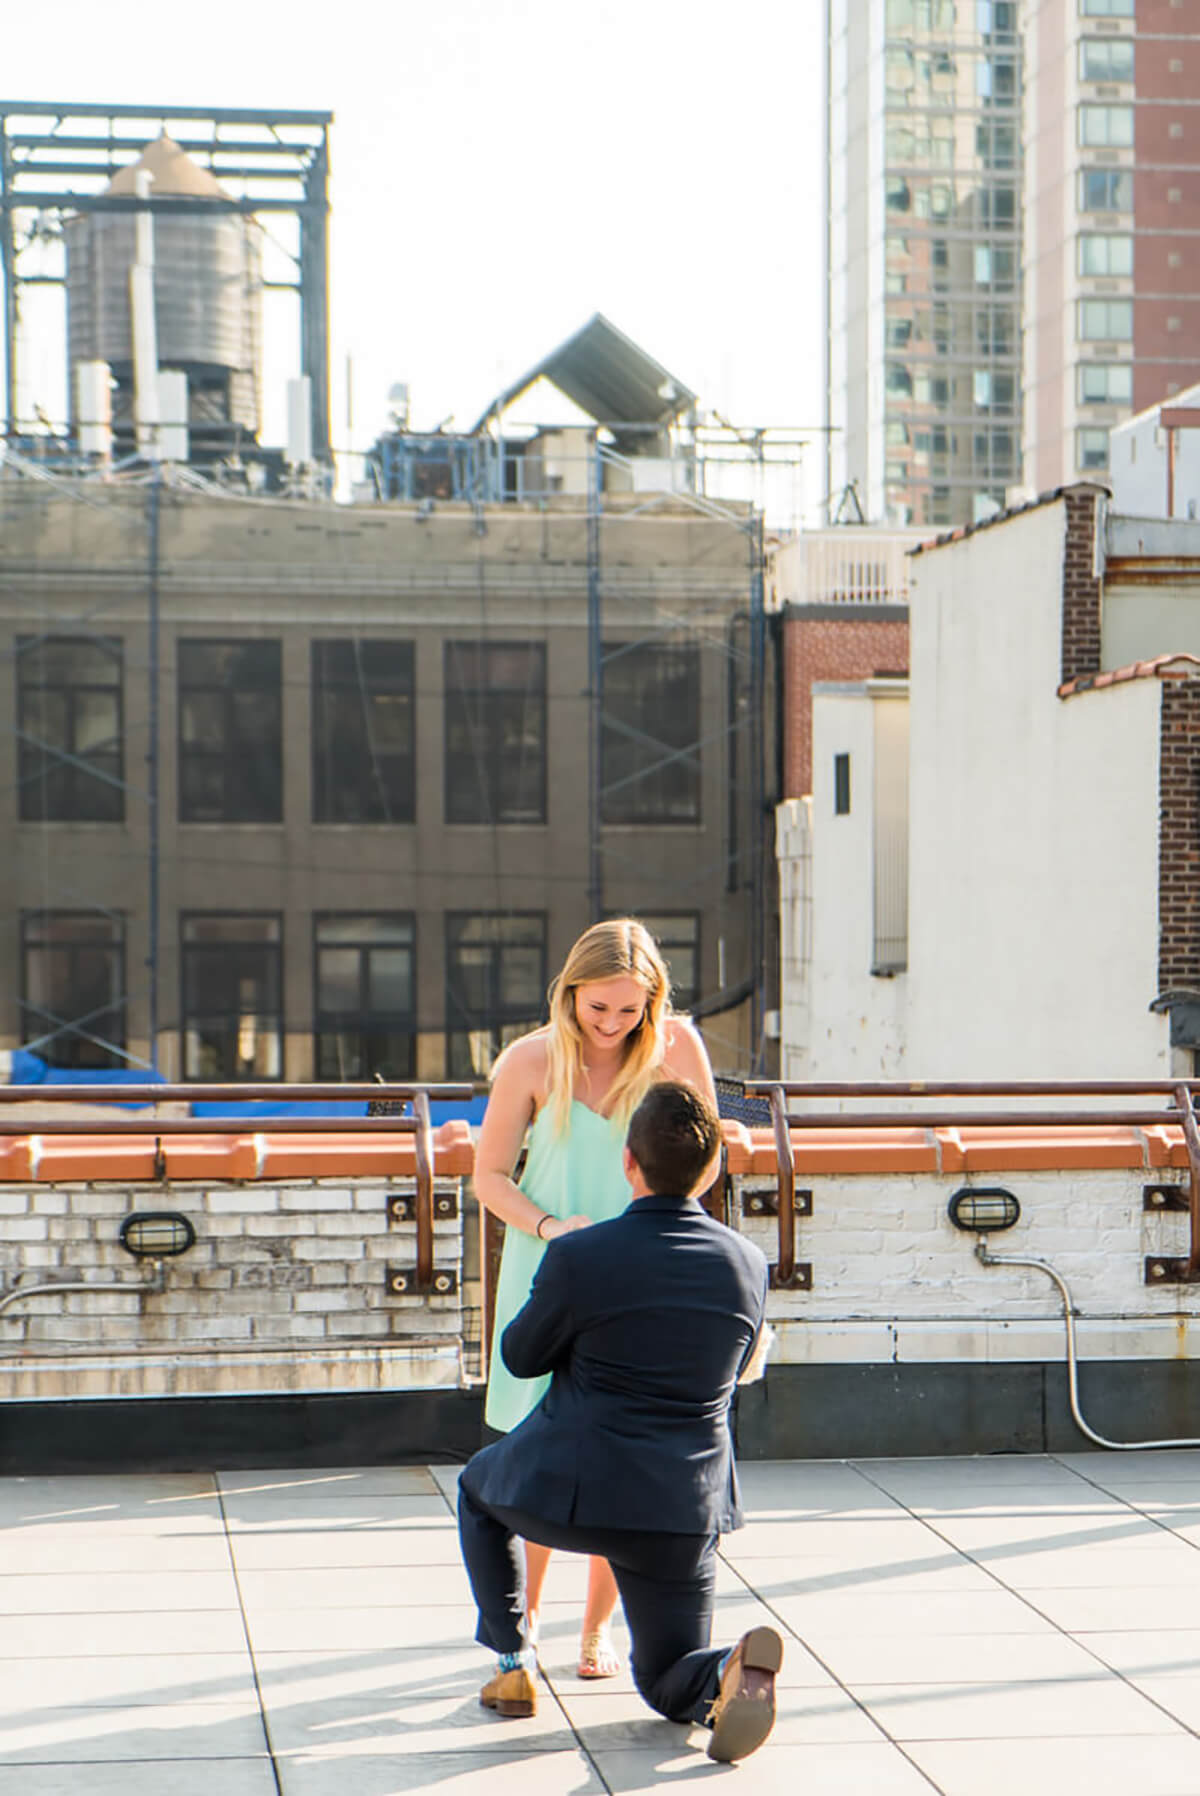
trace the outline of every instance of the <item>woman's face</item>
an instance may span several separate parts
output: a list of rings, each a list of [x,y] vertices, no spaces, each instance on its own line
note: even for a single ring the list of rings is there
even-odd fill
[[[647,1005],[647,991],[637,980],[627,974],[612,978],[580,984],[575,990],[575,1012],[577,1021],[587,1043],[601,1051],[610,1051],[620,1045],[639,1024]]]

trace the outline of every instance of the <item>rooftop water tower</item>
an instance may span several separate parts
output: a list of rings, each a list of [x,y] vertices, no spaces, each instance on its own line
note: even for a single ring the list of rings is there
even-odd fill
[[[148,175],[152,198],[182,202],[169,210],[157,209],[153,221],[153,284],[158,366],[186,376],[186,419],[162,418],[165,426],[186,423],[192,460],[222,457],[257,441],[261,414],[262,304],[261,229],[253,218],[210,203],[230,199],[226,189],[164,132],[136,160],[120,169],[104,191],[107,196],[136,195],[142,170]],[[118,452],[129,452],[134,442],[134,360],[129,271],[135,261],[137,213],[127,210],[79,212],[65,220],[68,354],[72,403],[77,403],[75,371],[80,364],[106,362],[113,376],[112,424]]]

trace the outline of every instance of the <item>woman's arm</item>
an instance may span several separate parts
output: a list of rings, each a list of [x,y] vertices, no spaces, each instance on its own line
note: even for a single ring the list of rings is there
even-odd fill
[[[509,1226],[531,1235],[548,1240],[588,1223],[586,1218],[551,1218],[519,1189],[511,1177],[529,1124],[535,1113],[545,1079],[545,1042],[536,1034],[514,1042],[497,1063],[476,1150],[474,1181],[478,1201]]]

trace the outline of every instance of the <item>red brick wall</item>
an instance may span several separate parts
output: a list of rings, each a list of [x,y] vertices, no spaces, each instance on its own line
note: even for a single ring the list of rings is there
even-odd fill
[[[1162,681],[1160,761],[1159,962],[1159,991],[1183,988],[1200,991],[1200,678]]]
[[[908,671],[909,628],[907,619],[849,615],[833,618],[785,614],[783,627],[784,797],[801,797],[812,791],[812,686],[819,681],[860,681],[882,673],[903,673]]]
[[[1089,489],[1067,490],[1064,496],[1067,518],[1062,590],[1062,629],[1061,680],[1065,681],[1099,672],[1101,664],[1101,582],[1094,574],[1094,546],[1098,493]]]

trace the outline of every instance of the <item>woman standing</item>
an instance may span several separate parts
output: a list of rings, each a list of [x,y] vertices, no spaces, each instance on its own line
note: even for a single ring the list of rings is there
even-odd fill
[[[480,1201],[507,1224],[497,1290],[486,1412],[489,1426],[508,1433],[540,1402],[550,1380],[517,1380],[504,1366],[498,1345],[506,1324],[524,1303],[547,1242],[566,1232],[614,1217],[626,1208],[631,1197],[621,1164],[627,1121],[650,1085],[659,1077],[687,1081],[717,1106],[711,1069],[703,1043],[689,1020],[670,1011],[668,972],[649,932],[633,918],[596,923],[577,940],[550,991],[550,1022],[511,1044],[497,1060],[476,1156],[475,1187]],[[591,1558],[578,1666],[580,1677],[610,1677],[620,1669],[609,1627],[618,1595],[608,1562]],[[550,1550],[527,1542],[527,1608],[533,1638]],[[528,1157],[518,1186],[512,1176],[528,1130]]]

